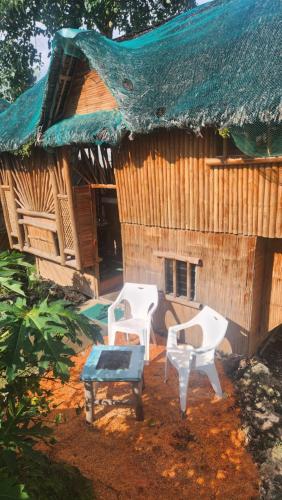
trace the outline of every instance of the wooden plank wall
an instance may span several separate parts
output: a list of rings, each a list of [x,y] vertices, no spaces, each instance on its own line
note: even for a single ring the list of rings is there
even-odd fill
[[[118,190],[120,217],[122,223],[132,223],[160,227],[165,227],[212,232],[282,238],[282,163],[251,165],[219,166],[215,167],[206,165],[205,159],[222,154],[221,139],[214,131],[207,130],[202,139],[184,131],[174,130],[172,131],[162,131],[138,137],[132,141],[126,141],[114,157],[115,174]]]
[[[194,231],[160,228],[122,223],[123,254],[124,258],[124,281],[142,282],[157,284],[162,291],[163,275],[162,259],[154,255],[154,251],[161,252],[173,252],[182,256],[200,258],[204,264],[197,269],[196,294],[196,300],[203,304],[207,304],[217,310],[231,321],[227,338],[229,343],[227,350],[237,352],[247,352],[249,341],[248,333],[251,329],[252,317],[252,300],[253,272],[255,260],[256,238],[231,235],[209,234]],[[171,324],[186,320],[195,315],[198,311],[189,307],[165,301],[160,305],[155,325],[157,330],[164,331]]]
[[[274,239],[265,242],[266,250],[265,258],[266,262],[265,271],[265,278],[263,290],[263,319],[261,327],[261,339],[263,340],[271,330],[278,326],[282,323],[282,239]]]
[[[85,186],[74,188],[74,201],[77,226],[78,238],[80,250],[82,268],[84,269],[94,266],[97,262],[98,255],[97,246],[97,233],[96,226],[97,226],[94,194],[89,184]]]

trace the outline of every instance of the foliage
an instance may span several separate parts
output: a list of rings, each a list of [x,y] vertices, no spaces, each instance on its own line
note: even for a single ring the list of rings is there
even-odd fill
[[[14,151],[14,154],[21,157],[22,159],[30,157],[32,152],[32,148],[34,144],[34,139],[33,139],[28,142],[22,145],[18,150]]]
[[[17,299],[0,301],[0,474],[7,491],[11,491],[10,495],[7,493],[6,498],[28,498],[19,478],[19,463],[22,459],[37,460],[37,453],[34,449],[35,444],[43,440],[52,443],[52,429],[43,422],[42,417],[46,417],[50,411],[52,399],[52,393],[42,387],[42,379],[53,377],[64,382],[68,381],[70,368],[73,363],[70,356],[75,355],[74,345],[82,345],[78,335],[82,333],[95,342],[100,339],[99,329],[84,316],[77,313],[68,302],[61,300],[50,301],[46,298],[42,300],[38,283],[30,272],[31,267],[21,254],[4,252],[0,256],[0,282],[8,278],[12,281],[18,279],[19,284],[10,283],[8,288],[18,295]]]
[[[17,252],[13,252],[5,251],[0,254],[0,289],[24,296],[25,295],[23,287],[26,286],[28,279],[28,272],[32,266],[24,257],[21,253]]]
[[[64,27],[77,28],[81,27],[96,28],[103,34],[111,38],[115,30],[126,33],[137,32],[148,28],[184,10],[195,6],[196,0],[78,0],[74,2],[70,0],[0,0],[0,96],[12,101],[22,92],[34,83],[34,70],[39,69],[41,62],[41,54],[35,47],[33,42],[35,37],[42,34],[50,39],[58,29]]]
[[[45,456],[37,453],[36,460],[32,459],[28,460],[24,459],[19,460],[20,477],[20,481],[26,485],[26,489],[32,500],[63,500],[67,499],[84,500],[93,500],[92,482],[81,475],[77,468],[65,464],[52,462]]]
[[[218,132],[220,136],[224,139],[230,138],[230,131],[229,129],[225,127],[226,128],[222,128],[218,129]]]
[[[23,484],[16,484],[14,478],[7,477],[9,476],[0,470],[0,482],[1,486],[0,493],[0,500],[24,500],[29,498],[29,496],[26,492]]]

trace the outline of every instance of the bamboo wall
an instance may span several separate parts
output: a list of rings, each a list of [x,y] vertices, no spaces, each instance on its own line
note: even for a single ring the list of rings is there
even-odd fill
[[[236,234],[277,238],[282,237],[282,162],[269,163],[228,165],[222,166],[219,160],[218,165],[208,166],[208,158],[213,158],[222,153],[221,148],[222,139],[212,131],[207,131],[202,138],[181,131],[173,131],[162,131],[139,137],[135,140],[125,142],[115,157],[115,172],[118,191],[121,222],[161,227],[185,229],[210,232]]]
[[[272,241],[265,238],[282,238],[282,159],[259,161],[228,158],[224,161],[215,158],[222,155],[222,140],[211,130],[207,130],[201,138],[178,130],[162,131],[138,137],[133,141],[126,141],[114,157],[115,173],[122,233],[125,281],[156,283],[160,291],[164,291],[164,275],[163,260],[157,257],[156,253],[170,253],[177,256],[203,260],[203,266],[197,269],[197,302],[210,305],[229,319],[228,335],[224,345],[225,350],[239,353],[254,352],[272,327],[282,322],[281,308],[282,304],[281,283],[282,279],[281,252],[273,252]],[[196,305],[174,299],[169,301],[163,292],[156,320],[156,329],[163,331],[171,324],[185,321],[197,313]],[[197,343],[199,339],[199,331],[192,339]]]
[[[142,226],[134,224],[122,224],[122,233],[124,264],[124,281],[142,282],[156,284],[160,290],[163,290],[163,266],[162,259],[156,256],[157,252],[172,252],[182,256],[198,258],[202,260],[202,266],[197,269],[196,288],[196,301],[213,307],[231,321],[230,328],[232,335],[228,337],[230,345],[228,350],[238,352],[247,352],[249,341],[248,335],[251,329],[252,317],[252,303],[253,271],[255,259],[256,243],[256,238],[231,235],[208,234],[184,230],[180,230]],[[159,307],[155,325],[157,330],[164,331],[168,326],[188,319],[199,311],[188,306],[172,301],[163,300],[163,304]]]
[[[75,73],[72,77],[70,88],[64,106],[64,117],[69,117],[75,114],[84,114],[96,112],[96,111],[109,110],[117,108],[117,102],[106,85],[101,79],[97,72],[93,70],[89,71],[85,64],[81,63],[77,63],[78,67],[76,69]]]

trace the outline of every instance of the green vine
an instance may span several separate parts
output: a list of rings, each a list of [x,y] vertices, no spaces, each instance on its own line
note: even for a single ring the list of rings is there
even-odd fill
[[[226,127],[218,129],[218,132],[220,136],[224,139],[230,138],[230,130]]]
[[[24,144],[13,153],[17,156],[19,156],[23,159],[26,158],[30,158],[32,150],[32,148],[34,145],[34,139],[31,139],[31,140]]]

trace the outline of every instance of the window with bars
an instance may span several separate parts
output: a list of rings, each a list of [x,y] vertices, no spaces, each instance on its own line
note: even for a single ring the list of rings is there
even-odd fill
[[[176,299],[196,303],[197,299],[197,268],[202,265],[202,261],[199,259],[181,257],[173,254],[157,252],[156,256],[163,258],[164,266],[164,290],[168,299]]]

